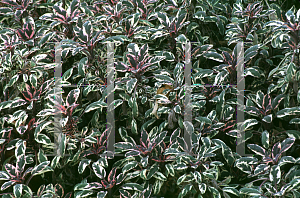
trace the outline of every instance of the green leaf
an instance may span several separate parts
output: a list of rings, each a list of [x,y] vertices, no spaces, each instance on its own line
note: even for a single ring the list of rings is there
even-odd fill
[[[260,145],[253,144],[249,144],[247,145],[249,149],[250,149],[254,152],[259,155],[264,156],[266,155],[266,153],[265,149],[259,146]]]
[[[108,106],[108,111],[111,111],[115,109],[123,103],[123,100],[119,99],[115,100]]]
[[[173,84],[174,83],[174,79],[170,77],[167,75],[155,75],[155,77],[154,78],[158,81],[160,81],[160,83],[168,83]]]
[[[144,190],[144,189],[140,184],[132,183],[126,183],[122,185],[123,190],[124,189],[136,191],[140,191],[140,192]]]
[[[244,126],[244,130],[245,130],[254,125],[258,124],[258,121],[255,119],[248,119],[243,122]]]
[[[105,198],[105,197],[108,192],[106,191],[101,191],[97,193],[97,198]]]
[[[137,127],[137,122],[133,117],[131,124],[131,130],[133,134],[138,134]]]
[[[16,198],[20,198],[22,194],[23,188],[23,184],[17,184],[13,186],[13,191],[14,195]]]
[[[237,159],[235,163],[235,166],[241,170],[242,171],[246,173],[251,174],[252,170],[251,164],[256,164],[258,160],[256,159],[258,158],[250,157],[243,157],[238,159]]]
[[[185,128],[186,131],[190,134],[194,132],[194,128],[193,124],[189,121],[184,121],[183,124]]]
[[[223,56],[216,52],[208,52],[204,54],[204,58],[205,56],[206,58],[214,60],[219,62],[223,62],[224,61]]]
[[[38,155],[38,159],[39,163],[41,163],[47,161],[48,161],[47,156],[44,155],[44,151],[41,149],[39,149]]]
[[[246,50],[244,55],[245,63],[247,62],[255,56],[257,55],[259,47],[259,45],[256,45],[252,46]]]
[[[88,58],[86,57],[85,57],[81,59],[78,65],[78,74],[82,76],[83,77],[85,77],[85,66],[88,62]]]
[[[52,39],[52,38],[55,34],[55,32],[51,32],[53,31],[50,32],[43,36],[38,45],[39,45],[39,48],[42,48],[43,45]]]
[[[73,68],[68,69],[65,73],[64,73],[62,77],[62,81],[66,81],[71,77],[73,72]]]
[[[126,89],[129,94],[131,94],[133,89],[134,89],[137,83],[137,79],[135,78],[130,79],[132,80],[127,81],[126,85]]]
[[[249,188],[243,187],[245,188],[241,188],[239,192],[241,194],[245,194],[251,196],[255,196],[262,195],[262,193],[258,190],[254,188]]]
[[[10,87],[14,85],[18,80],[19,78],[19,74],[17,74],[13,76],[10,80],[7,86]]]
[[[186,179],[187,175],[185,174],[181,176],[177,179],[177,185],[179,185]]]
[[[106,172],[104,168],[97,162],[99,161],[95,162],[92,164],[92,169],[93,167],[94,172],[98,178],[102,179],[106,177]]]
[[[287,69],[287,73],[286,78],[288,82],[292,82],[297,70],[297,69],[294,63],[292,62],[288,65]]]
[[[132,161],[128,163],[122,168],[122,173],[125,173],[135,168],[138,164],[136,161]]]
[[[97,101],[89,105],[88,106],[85,110],[85,113],[89,112],[96,109],[104,107],[107,107],[107,104],[105,102],[101,101]]]
[[[189,41],[188,40],[185,35],[181,34],[179,36],[174,39],[179,43],[181,43],[185,44]]]
[[[175,172],[172,164],[165,164],[166,170],[167,174],[168,172],[167,176],[169,173],[173,178],[175,174]]]
[[[166,176],[161,173],[162,172],[157,171],[153,176],[155,178],[162,181],[167,181],[167,180]]]
[[[269,177],[270,181],[274,184],[273,185],[279,184],[279,183],[281,179],[281,172],[280,167],[279,165],[275,165],[273,167],[272,165],[270,172]]]
[[[245,77],[250,75],[251,76],[258,78],[262,75],[261,74],[260,71],[254,68],[246,68],[244,71],[245,74],[244,75]]]
[[[193,16],[193,18],[200,19],[202,21],[204,21],[204,17],[206,17],[206,12],[204,11],[200,11],[196,12]]]
[[[61,157],[59,156],[55,156],[52,161],[50,166],[51,166],[52,169],[55,169],[59,163],[59,161]]]
[[[200,116],[201,117],[196,117],[195,120],[201,122],[201,123],[205,123],[211,125],[212,123],[212,122],[209,118]]]
[[[239,193],[239,191],[232,187],[225,187],[221,189],[224,191],[230,193],[238,197],[240,196]]]
[[[43,162],[33,168],[31,174],[34,175],[38,175],[44,173],[45,171],[49,171],[49,169],[47,169],[47,167],[50,168],[50,171],[53,171],[53,169],[47,166],[50,164],[50,161],[46,161],[44,162]]]
[[[265,122],[270,123],[272,122],[272,114],[268,115],[263,117],[265,118],[261,119]]]
[[[85,159],[81,160],[78,166],[78,170],[79,174],[82,174],[87,166],[90,164],[91,160],[92,159]]]
[[[262,132],[261,138],[262,144],[264,147],[264,148],[268,149],[269,147],[269,132],[266,130]]]

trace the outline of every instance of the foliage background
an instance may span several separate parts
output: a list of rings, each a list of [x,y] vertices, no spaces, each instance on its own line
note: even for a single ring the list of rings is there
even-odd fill
[[[300,73],[299,69],[300,27],[300,3],[296,0],[263,1],[221,0],[157,0],[89,1],[1,0],[0,5],[0,79],[0,150],[1,160],[0,165],[1,197],[8,197],[198,197],[300,197],[300,151],[299,112],[300,94],[299,87]],[[236,119],[237,102],[236,97],[237,90],[235,86],[221,87],[193,87],[192,94],[193,122],[184,122],[184,46],[188,41],[192,41],[192,84],[236,84],[237,41],[245,41],[245,111],[246,151],[254,156],[243,157],[235,153],[237,132]],[[106,88],[107,42],[115,42],[114,64],[116,71],[115,80],[114,105],[108,107],[106,103],[107,93]],[[62,80],[64,85],[78,84],[77,88],[64,87],[62,97],[54,97],[55,43],[59,41],[66,41],[62,46]],[[111,160],[102,156],[106,151],[106,109],[114,109],[116,121],[115,151],[117,155]],[[55,108],[63,115],[63,130],[61,154],[53,157]],[[183,133],[185,127],[192,131],[192,150],[186,150]],[[155,100],[160,104],[157,119],[152,113]],[[168,94],[156,91],[167,85],[174,87]]]

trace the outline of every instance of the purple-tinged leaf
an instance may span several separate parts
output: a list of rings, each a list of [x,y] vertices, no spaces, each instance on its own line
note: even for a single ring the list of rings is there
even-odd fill
[[[62,186],[63,185],[57,184],[54,186],[55,192],[59,197],[63,197],[64,193],[64,190]]]
[[[66,21],[67,15],[67,14],[64,8],[62,8],[62,3],[58,3],[53,6],[53,10],[56,16],[57,17],[63,20],[64,21]]]
[[[174,131],[171,135],[170,138],[170,144],[172,144],[176,142],[176,137],[179,137],[180,135],[180,129],[178,128],[175,130]]]
[[[231,56],[228,52],[224,51],[222,53],[224,60],[225,63],[229,65],[232,65],[233,63],[233,59],[232,54]]]
[[[92,189],[98,189],[102,188],[102,184],[98,182],[93,182],[89,183],[89,188]]]
[[[263,99],[262,107],[265,111],[267,115],[267,113],[268,111],[272,109],[271,104],[271,98],[269,94],[266,94]]]
[[[213,46],[214,45],[201,45],[203,46],[198,46],[193,49],[191,55],[192,57],[196,56],[194,57],[198,57],[209,51]]]
[[[80,0],[73,0],[70,5],[68,9],[67,10],[67,15],[73,19],[75,16],[74,14],[77,13],[74,11],[78,9],[76,8],[78,8],[80,4]]]
[[[20,126],[17,128],[16,129],[19,134],[23,135],[26,131],[28,128],[27,124],[26,126]]]
[[[105,180],[101,180],[101,182],[104,188],[107,189],[111,188],[111,184],[109,183]]]
[[[20,174],[24,171],[25,165],[25,155],[22,155],[17,157],[16,167],[17,175],[20,176]]]
[[[9,5],[13,7],[17,7],[16,8],[20,7],[18,3],[15,1],[8,0],[4,0],[0,2],[8,5]]]
[[[103,9],[110,15],[114,15],[114,9],[109,5],[107,6],[103,6]]]
[[[127,66],[128,65],[122,62],[116,62],[114,63],[115,65],[116,71],[124,72],[128,71],[129,67]]]
[[[25,25],[24,23],[25,29],[23,27],[24,33],[25,35],[27,40],[28,40],[32,39],[35,33],[35,27],[34,20],[32,24],[31,20],[29,23],[28,21]]]
[[[31,167],[27,168],[26,172],[25,170],[22,176],[22,178],[24,178],[28,175],[27,174],[31,173],[31,172],[33,168],[34,167]]]
[[[272,158],[275,159],[275,157],[278,158],[277,155],[279,155],[281,150],[281,144],[282,143],[278,142],[275,144],[274,145],[272,149]]]
[[[142,130],[141,132],[141,136],[140,141],[142,145],[144,148],[148,148],[149,146],[150,141],[149,136],[146,130]]]
[[[131,67],[131,68],[138,69],[137,67],[137,63],[136,56],[135,56],[132,54],[127,54],[126,56]]]
[[[72,196],[72,192],[70,192],[66,194],[64,198],[71,198]]]
[[[43,183],[39,188],[37,192],[37,196],[40,197],[45,189],[45,185]]]
[[[110,183],[117,182],[115,181],[116,171],[116,167],[114,167],[110,172],[108,176],[108,182]]]
[[[32,1],[30,0],[23,0],[22,3],[22,7],[25,11],[31,2],[32,4]]]
[[[280,153],[282,153],[286,151],[294,144],[295,140],[295,138],[286,138],[281,144],[281,148]]]
[[[17,176],[17,171],[15,166],[11,164],[5,164],[5,169],[8,174],[9,174],[11,178],[13,178]]]
[[[15,181],[8,181],[4,183],[1,187],[1,191],[3,191],[8,188],[14,184],[15,184]]]
[[[187,15],[187,13],[183,13],[185,14],[181,14],[178,18],[176,22],[176,29],[180,29],[186,19]]]
[[[285,97],[285,95],[283,94],[281,94],[277,96],[272,100],[272,107],[274,110],[277,109],[280,103]]]

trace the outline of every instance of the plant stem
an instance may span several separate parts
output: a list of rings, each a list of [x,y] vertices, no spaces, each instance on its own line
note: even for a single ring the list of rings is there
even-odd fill
[[[0,194],[1,195],[12,194],[13,196],[13,193],[4,193]]]
[[[30,181],[34,175],[31,175],[29,179],[27,180],[26,184],[28,187],[28,185]]]

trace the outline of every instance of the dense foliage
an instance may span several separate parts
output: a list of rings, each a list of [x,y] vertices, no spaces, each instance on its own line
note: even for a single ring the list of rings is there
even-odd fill
[[[300,198],[300,88],[300,2],[296,0],[261,1],[239,0],[103,0],[96,1],[63,0],[0,0],[0,148],[0,184],[2,197],[156,197],[230,197],[253,198],[289,197]],[[185,96],[185,44],[191,41],[192,84],[237,85],[237,43],[243,40],[245,48],[245,82],[244,99],[246,153],[253,156],[240,156],[236,151],[237,125],[237,86],[192,86],[192,122],[184,122]],[[107,95],[107,42],[114,42],[115,89],[113,106],[106,103]],[[64,85],[77,85],[77,87],[63,87],[62,97],[57,97],[54,78],[55,56],[55,42],[65,41],[62,45],[62,80]],[[107,109],[115,109],[115,156],[111,158],[103,157],[106,152],[107,136],[106,119]],[[62,121],[61,155],[54,155],[54,118],[57,113],[54,109],[60,109]],[[191,129],[192,149],[186,151],[186,143],[183,135],[185,127]],[[155,101],[159,104],[156,115],[152,114]],[[163,93],[161,87],[167,88]]]

